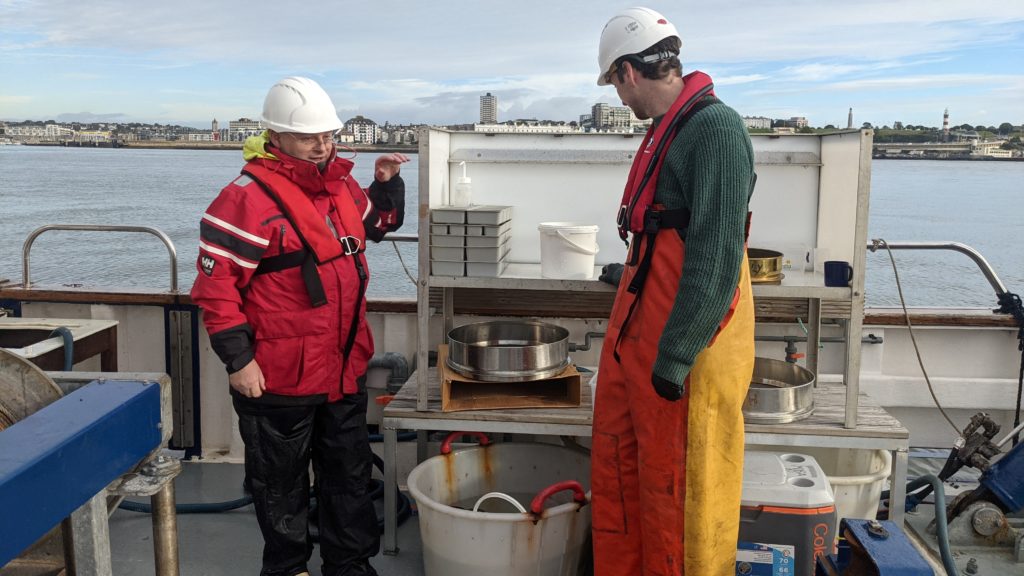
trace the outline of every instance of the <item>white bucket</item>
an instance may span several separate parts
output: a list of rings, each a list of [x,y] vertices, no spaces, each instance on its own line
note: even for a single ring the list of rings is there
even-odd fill
[[[597,240],[598,226],[565,222],[547,222],[539,224],[541,256],[541,274],[543,278],[560,279],[591,279],[594,273],[595,257],[599,250]]]
[[[540,444],[499,443],[432,457],[414,468],[408,478],[408,487],[417,505],[426,576],[576,576],[590,530],[590,461],[587,455],[555,445]],[[543,489],[566,480],[576,480],[585,491],[586,503],[576,503],[573,491],[560,491],[546,499],[539,517],[518,510],[530,508],[532,499]],[[511,495],[522,507],[506,502],[505,495]],[[489,511],[473,511],[474,507],[482,505]]]
[[[875,519],[883,486],[890,473],[892,458],[890,451],[880,450],[838,449],[837,461],[832,469],[835,473],[830,473],[829,468],[823,468],[835,494],[837,514],[838,518],[850,518]]]

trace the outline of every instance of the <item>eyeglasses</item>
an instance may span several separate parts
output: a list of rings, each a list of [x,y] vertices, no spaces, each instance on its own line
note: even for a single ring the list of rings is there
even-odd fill
[[[332,131],[318,134],[282,133],[287,135],[300,145],[310,148],[320,145],[327,146],[333,144],[334,140],[335,132]]]

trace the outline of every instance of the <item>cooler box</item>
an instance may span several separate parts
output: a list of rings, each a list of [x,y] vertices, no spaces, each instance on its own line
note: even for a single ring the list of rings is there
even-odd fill
[[[740,576],[814,576],[816,556],[831,554],[835,537],[836,515],[833,492],[818,463],[811,456],[789,453],[745,452],[739,540],[737,552],[736,574]]]

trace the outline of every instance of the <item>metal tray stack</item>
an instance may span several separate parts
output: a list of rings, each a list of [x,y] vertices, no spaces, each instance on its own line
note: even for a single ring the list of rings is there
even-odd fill
[[[481,205],[464,208],[442,206],[431,210],[430,245],[431,274],[435,276],[466,276],[497,277],[505,270],[510,246],[512,206]]]

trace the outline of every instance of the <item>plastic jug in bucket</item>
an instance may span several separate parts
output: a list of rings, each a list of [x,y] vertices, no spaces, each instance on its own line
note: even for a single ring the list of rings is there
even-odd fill
[[[560,279],[591,279],[594,273],[595,257],[599,250],[597,240],[598,226],[565,222],[547,222],[539,224],[541,256],[541,274],[543,278]]]

